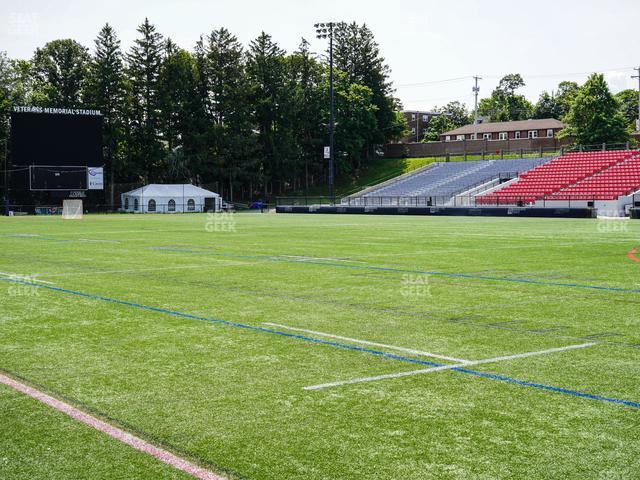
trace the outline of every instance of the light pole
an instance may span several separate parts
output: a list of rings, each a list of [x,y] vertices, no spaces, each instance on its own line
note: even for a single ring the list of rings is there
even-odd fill
[[[325,39],[329,38],[329,64],[330,68],[329,89],[329,195],[331,203],[335,205],[334,170],[334,131],[335,127],[334,116],[334,99],[333,76],[333,34],[336,23],[331,22],[327,23],[316,23],[314,26],[316,30],[316,38],[321,39]]]
[[[9,216],[9,203],[8,180],[8,141],[9,140],[5,139],[1,142],[4,144],[3,150],[4,150],[4,184],[3,207],[4,215]]]

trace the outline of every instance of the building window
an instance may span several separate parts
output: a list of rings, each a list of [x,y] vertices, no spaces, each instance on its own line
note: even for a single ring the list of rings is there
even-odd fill
[[[416,114],[414,113],[411,115],[412,121],[415,121],[416,119]]]
[[[172,199],[170,199],[168,203],[168,211],[171,212],[175,212],[176,210],[176,202]]]
[[[490,133],[487,133],[483,134],[483,139],[487,140],[491,140],[492,138],[492,134]]]
[[[150,199],[148,203],[148,211],[151,212],[155,212],[156,210],[156,204],[155,200],[151,199]]]
[[[139,207],[139,201],[136,197],[134,200],[134,211],[138,211]]]
[[[129,209],[129,198],[127,197],[125,197],[124,202],[124,209],[127,210]]]
[[[528,131],[528,137],[529,139],[533,139],[538,138],[538,131],[536,130],[530,130],[532,131]]]
[[[476,140],[476,135],[477,134],[474,133],[470,134],[470,140]]]
[[[187,203],[187,210],[190,211],[195,211],[195,202],[193,199],[189,199]]]
[[[554,130],[552,129],[547,129],[547,138],[553,138],[554,136]]]
[[[457,135],[456,138],[457,141],[463,141],[465,139],[464,135]]]
[[[516,139],[520,139],[521,137],[521,133],[520,131],[516,131],[514,137]]]
[[[429,119],[428,115],[424,114],[422,116],[422,121],[425,123],[429,121]]]
[[[507,140],[508,138],[508,133],[506,132],[500,132],[499,135],[499,140]]]
[[[412,127],[411,132],[414,136],[416,132],[416,128],[414,127]]]
[[[445,138],[446,143],[447,142],[451,141],[451,136],[447,135]]]

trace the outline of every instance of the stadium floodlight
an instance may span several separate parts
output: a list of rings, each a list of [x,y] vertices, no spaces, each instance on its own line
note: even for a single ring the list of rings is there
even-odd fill
[[[329,90],[329,162],[328,168],[329,178],[329,195],[331,204],[335,204],[334,165],[334,133],[335,129],[334,106],[333,68],[333,38],[334,28],[339,24],[332,22],[326,22],[313,24],[316,30],[316,38],[321,39],[329,39],[329,71],[330,75]]]

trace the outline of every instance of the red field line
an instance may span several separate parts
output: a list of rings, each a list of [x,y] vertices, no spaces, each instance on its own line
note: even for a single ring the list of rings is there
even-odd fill
[[[70,405],[0,373],[0,383],[10,387],[39,401],[67,415],[72,418],[112,437],[138,450],[154,457],[165,463],[194,477],[203,480],[226,480],[225,478],[202,468],[163,449],[157,447],[131,434],[109,424]]]
[[[636,248],[634,248],[628,252],[627,255],[628,258],[636,262],[640,263],[640,258],[636,257],[635,254],[638,253],[638,249]]]

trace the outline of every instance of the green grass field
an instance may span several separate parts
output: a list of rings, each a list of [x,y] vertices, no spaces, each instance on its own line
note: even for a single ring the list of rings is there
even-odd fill
[[[210,219],[206,215],[88,216],[78,222],[52,217],[0,218],[0,370],[230,478],[269,479],[624,479],[640,477],[640,265],[626,254],[640,243],[640,222],[605,222],[596,220],[244,214]],[[0,479],[189,478],[179,472],[6,387],[0,387]],[[312,389],[308,387],[354,380],[358,382]],[[444,365],[463,365],[423,372]]]

